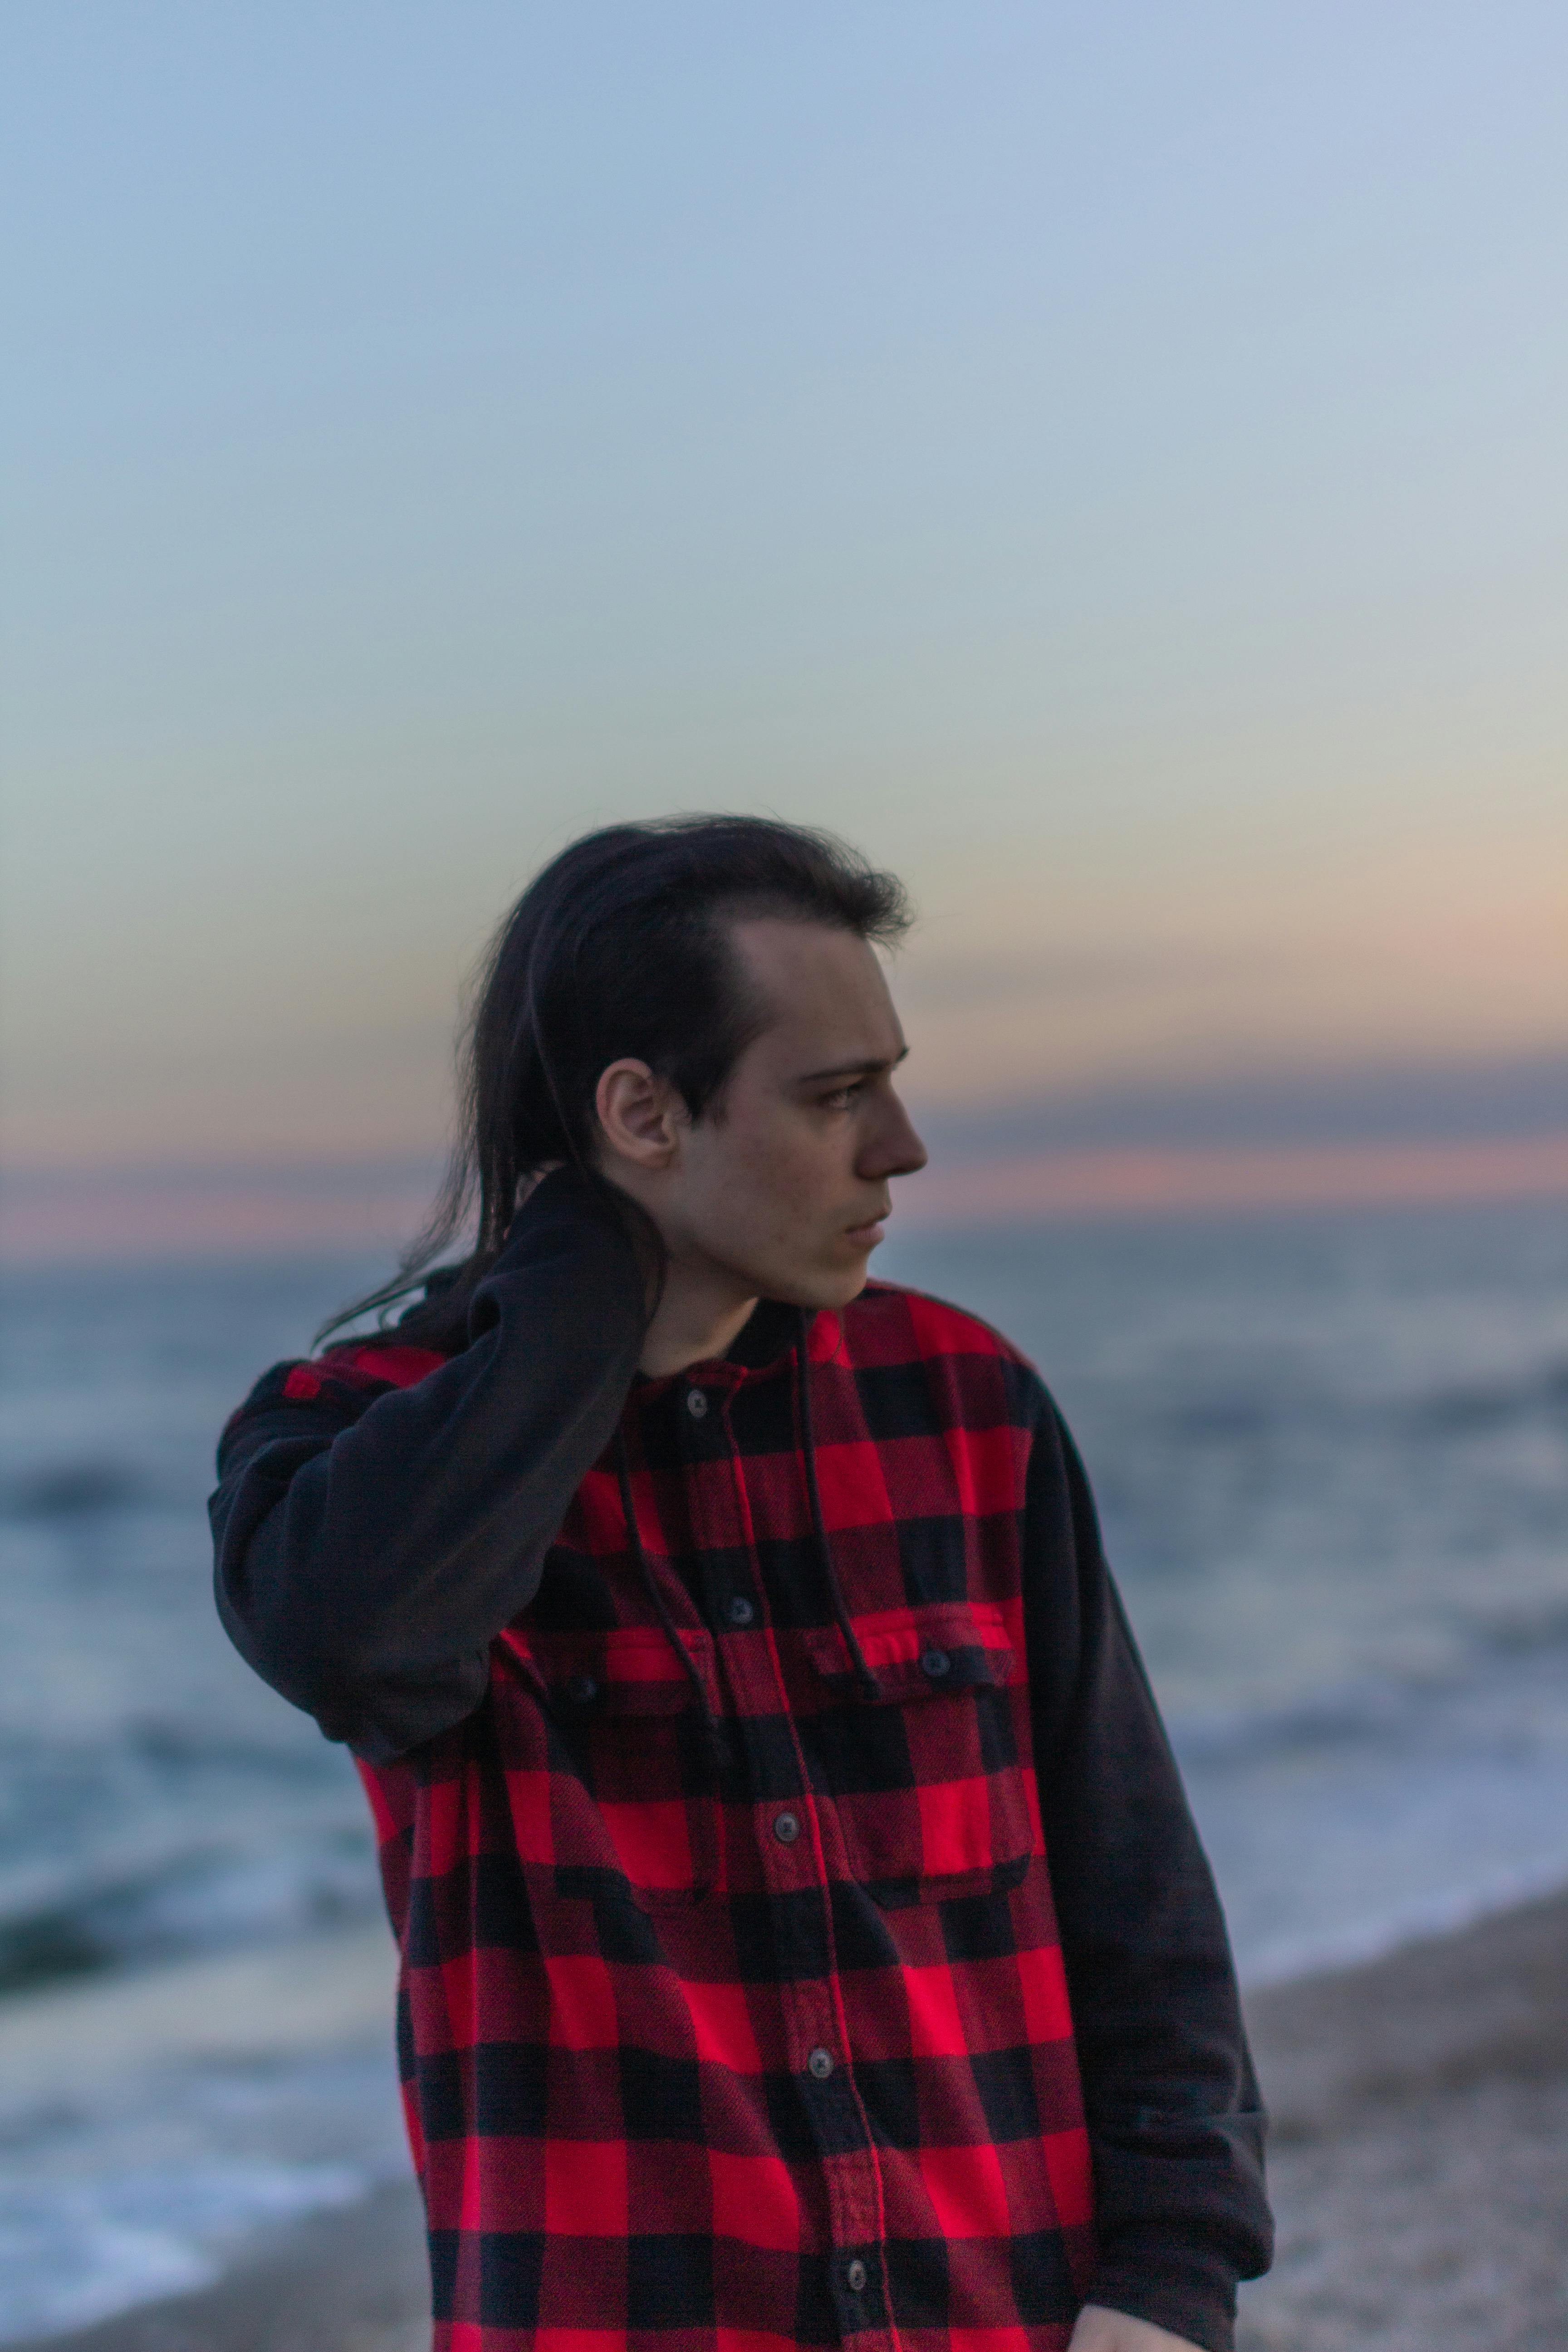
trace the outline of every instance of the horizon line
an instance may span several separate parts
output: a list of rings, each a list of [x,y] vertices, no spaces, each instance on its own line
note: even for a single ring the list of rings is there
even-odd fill
[[[1041,1223],[1519,1202],[1568,1197],[1568,1129],[1558,1134],[1436,1142],[1194,1146],[1183,1144],[1044,1149],[938,1166],[900,1184],[893,1209],[898,1233]],[[16,1267],[69,1263],[134,1263],[227,1255],[263,1256],[351,1250],[395,1255],[426,1220],[433,1192],[432,1162],[403,1160],[297,1163],[268,1169],[227,1167],[21,1175],[20,1192],[0,1199],[0,1263]]]

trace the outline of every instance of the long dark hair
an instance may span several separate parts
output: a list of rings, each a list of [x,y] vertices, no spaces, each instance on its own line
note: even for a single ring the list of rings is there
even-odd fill
[[[565,1161],[595,1181],[595,1090],[602,1070],[619,1057],[637,1057],[675,1087],[694,1120],[719,1108],[725,1080],[766,1019],[730,940],[727,925],[738,915],[772,914],[836,926],[879,945],[897,942],[911,919],[903,887],[829,833],[746,816],[685,816],[605,827],[574,842],[538,874],[498,929],[473,986],[473,1011],[460,1046],[458,1136],[430,1216],[402,1257],[395,1278],[331,1318],[317,1341],[373,1310],[384,1310],[418,1289],[423,1295],[395,1323],[396,1339],[451,1351],[464,1345],[471,1293],[497,1257],[525,1188],[544,1166]],[[658,1237],[627,1196],[605,1184],[658,1275]],[[477,1210],[477,1236],[468,1255],[436,1268]]]

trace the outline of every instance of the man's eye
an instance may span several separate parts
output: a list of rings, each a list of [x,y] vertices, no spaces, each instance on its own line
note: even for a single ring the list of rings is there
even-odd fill
[[[865,1089],[863,1081],[858,1081],[837,1089],[821,1098],[821,1107],[828,1108],[847,1108],[862,1095]]]

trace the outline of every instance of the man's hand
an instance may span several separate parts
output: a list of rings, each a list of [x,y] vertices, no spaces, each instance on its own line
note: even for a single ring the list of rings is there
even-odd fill
[[[1146,2321],[1090,2304],[1081,2310],[1069,2340],[1068,2352],[1201,2352],[1191,2342]]]

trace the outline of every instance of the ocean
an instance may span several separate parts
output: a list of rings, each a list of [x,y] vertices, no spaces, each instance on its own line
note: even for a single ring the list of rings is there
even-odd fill
[[[1366,1954],[1568,1879],[1568,1219],[1540,1206],[892,1234],[875,1269],[975,1308],[1029,1351],[1059,1400],[1089,1465],[1115,1564],[1219,1879],[1244,1979],[1256,1983]],[[208,2278],[258,2230],[406,2171],[392,2081],[386,1952],[363,1799],[346,1756],[252,1677],[228,1648],[212,1613],[205,1504],[217,1426],[269,1360],[305,1350],[314,1324],[381,1270],[363,1260],[305,1259],[5,1275],[0,1533],[0,2344],[58,2332]]]

